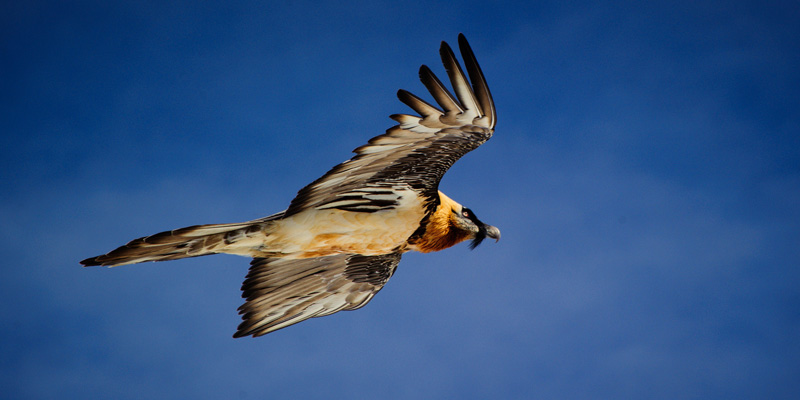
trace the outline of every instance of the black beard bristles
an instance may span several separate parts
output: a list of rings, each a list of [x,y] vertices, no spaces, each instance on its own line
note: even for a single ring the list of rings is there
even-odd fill
[[[482,226],[481,226],[478,233],[477,233],[475,237],[470,244],[469,247],[470,250],[474,250],[477,246],[481,244],[482,241],[486,238],[487,234],[486,229]]]

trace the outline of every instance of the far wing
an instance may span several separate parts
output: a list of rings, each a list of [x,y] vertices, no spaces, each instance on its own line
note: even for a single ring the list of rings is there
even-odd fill
[[[342,310],[353,310],[364,306],[384,285],[393,274],[401,257],[400,252],[377,256],[368,256],[347,254],[305,259],[257,258],[253,259],[250,270],[242,286],[243,295],[246,301],[239,309],[244,321],[240,324],[234,337],[252,336],[257,337],[310,318],[329,315]]]
[[[427,198],[430,207],[435,207],[439,182],[444,174],[454,162],[492,137],[496,119],[494,104],[482,72],[468,43],[463,35],[459,35],[459,45],[471,84],[462,70],[450,47],[443,41],[439,51],[455,93],[454,97],[425,64],[420,69],[420,78],[442,110],[404,90],[398,92],[399,99],[419,114],[419,116],[400,114],[390,116],[400,124],[389,129],[382,135],[373,138],[365,145],[354,150],[356,156],[336,166],[323,176],[300,190],[285,213],[287,217],[309,208],[339,208],[344,210],[368,212],[392,208],[399,199],[391,195],[398,186],[410,187]]]

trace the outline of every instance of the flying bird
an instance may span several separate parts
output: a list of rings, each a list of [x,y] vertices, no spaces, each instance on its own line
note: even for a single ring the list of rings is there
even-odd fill
[[[495,106],[483,74],[465,37],[461,33],[457,39],[469,80],[448,44],[441,42],[440,55],[455,95],[450,92],[426,65],[420,66],[419,77],[440,108],[402,89],[397,92],[398,99],[420,115],[396,114],[391,116],[398,124],[354,150],[355,155],[300,190],[286,210],[260,219],[239,223],[196,225],[138,238],[108,253],[80,261],[85,266],[115,266],[152,261],[163,261],[221,253],[252,257],[251,266],[242,286],[244,304],[238,309],[243,320],[233,337],[260,336],[310,318],[329,315],[342,310],[356,310],[369,302],[394,273],[403,253],[410,251],[429,252],[438,251],[470,239],[473,249],[486,238],[500,239],[500,229],[481,222],[473,211],[448,197],[437,189],[444,174],[460,157],[484,143],[492,136],[496,121]]]

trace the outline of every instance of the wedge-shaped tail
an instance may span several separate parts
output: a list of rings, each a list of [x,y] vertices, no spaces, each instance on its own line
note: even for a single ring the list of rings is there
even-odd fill
[[[80,262],[85,266],[117,266],[152,261],[165,261],[220,253],[247,254],[248,240],[257,238],[260,243],[265,235],[265,230],[269,225],[269,221],[272,217],[240,223],[197,225],[159,233],[136,239],[106,254],[86,259]]]

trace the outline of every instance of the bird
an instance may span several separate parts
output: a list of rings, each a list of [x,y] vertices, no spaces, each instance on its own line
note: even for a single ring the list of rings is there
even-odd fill
[[[439,190],[439,183],[446,171],[460,158],[491,138],[496,124],[495,106],[483,73],[465,36],[458,34],[458,45],[468,75],[463,71],[450,46],[442,40],[439,53],[453,90],[453,95],[426,64],[419,68],[419,78],[439,108],[403,89],[397,92],[398,99],[418,114],[394,114],[389,117],[398,123],[353,151],[355,155],[301,189],[285,210],[259,219],[238,223],[195,225],[138,238],[105,254],[81,260],[83,266],[117,266],[152,261],[164,261],[223,253],[251,257],[250,267],[241,288],[245,302],[238,309],[242,319],[233,337],[260,336],[314,317],[326,316],[344,310],[355,310],[365,306],[393,275],[403,254],[409,251],[427,253],[442,250],[468,240],[472,250],[487,238],[500,240],[500,230],[481,221],[472,210],[453,200]]]

